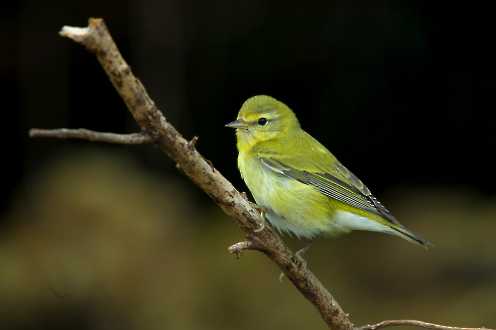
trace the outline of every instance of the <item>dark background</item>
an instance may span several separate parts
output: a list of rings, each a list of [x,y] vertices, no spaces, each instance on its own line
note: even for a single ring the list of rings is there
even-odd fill
[[[217,212],[210,201],[175,170],[175,166],[154,147],[110,146],[71,141],[28,140],[27,132],[30,127],[84,127],[101,131],[130,132],[138,129],[94,57],[76,44],[57,35],[63,25],[86,26],[88,17],[103,17],[128,63],[168,119],[187,137],[199,136],[198,148],[235,185],[245,190],[236,168],[234,133],[222,126],[234,118],[244,99],[257,94],[269,94],[285,102],[295,111],[304,128],[323,143],[388,205],[401,221],[436,243],[436,248],[427,254],[399,241],[374,234],[354,234],[340,240],[318,242],[313,256],[317,274],[329,283],[352,282],[333,288],[350,309],[356,308],[357,321],[370,322],[384,318],[427,317],[432,321],[471,322],[470,326],[495,326],[496,258],[492,234],[496,228],[494,153],[496,145],[496,92],[493,9],[476,3],[423,1],[310,1],[293,4],[283,1],[126,1],[10,1],[0,12],[0,74],[3,156],[0,226],[5,251],[0,279],[15,299],[5,298],[3,305],[20,313],[0,313],[0,320],[13,329],[50,329],[68,327],[75,329],[138,328],[248,328],[257,326],[264,308],[256,307],[262,294],[268,307],[277,304],[279,295],[292,295],[285,315],[274,313],[274,321],[266,328],[279,328],[310,324],[323,328],[315,312],[286,284],[278,286],[277,273],[262,258],[248,257],[234,264],[222,248],[241,237],[232,224]],[[194,265],[208,257],[229,268],[223,271],[225,284],[234,277],[248,277],[245,282],[226,284],[232,292],[223,296],[224,286],[213,287],[210,283],[221,280],[213,260],[194,270],[186,267],[176,280],[161,277],[175,273],[168,268],[159,278],[164,287],[148,289],[157,293],[184,282],[184,274],[197,273],[191,293],[178,292],[176,299],[189,301],[181,304],[164,294],[162,303],[148,305],[139,300],[122,307],[128,296],[97,298],[99,284],[127,277],[121,268],[91,278],[89,287],[73,284],[72,279],[88,269],[100,270],[80,246],[95,246],[93,241],[78,244],[88,226],[87,219],[119,218],[120,211],[130,217],[129,238],[134,238],[134,222],[146,222],[144,214],[151,209],[154,226],[137,245],[152,250],[165,249],[143,268],[155,273],[157,263],[169,255],[162,238],[151,244],[148,235],[162,230],[164,218],[177,225],[166,242],[192,241],[182,256]],[[66,275],[61,289],[56,274],[68,264],[52,251],[73,251],[58,239],[67,235],[67,229],[75,236],[71,246],[88,258],[88,263]],[[103,242],[126,240],[112,224],[103,231],[96,219],[93,223]],[[265,285],[281,292],[275,293],[248,281],[269,267]],[[160,213],[150,201],[165,188]],[[44,268],[49,280],[31,283],[28,274],[43,274]],[[200,290],[212,311],[194,312],[191,306],[203,310],[206,303],[195,298]],[[47,266],[38,254],[46,250],[46,260],[60,259],[62,264]],[[247,301],[251,293],[253,301],[232,310],[232,298]],[[166,314],[166,321],[147,315],[154,307]],[[133,276],[134,281],[156,283],[142,274]],[[117,197],[128,190],[138,194],[129,199]],[[48,282],[63,294],[41,289]],[[204,240],[219,245],[215,250],[203,246]],[[102,245],[94,254],[107,253],[110,248]],[[183,204],[174,219],[169,210]],[[169,264],[180,273],[177,257]],[[124,256],[137,251],[136,246],[128,247]],[[360,268],[364,275],[350,282]],[[33,288],[21,294],[16,286]],[[69,255],[70,264],[82,256]],[[200,276],[202,272],[212,273],[208,280]],[[96,204],[83,204],[92,197]],[[108,292],[124,292],[117,287]]]

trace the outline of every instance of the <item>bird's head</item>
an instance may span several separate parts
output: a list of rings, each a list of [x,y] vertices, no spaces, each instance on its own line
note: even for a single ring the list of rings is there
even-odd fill
[[[290,108],[283,103],[269,96],[263,95],[257,95],[246,100],[243,104],[238,114],[237,120],[227,124],[226,126],[236,129],[238,151],[244,151],[260,143],[280,138],[286,137],[300,128],[298,120]]]

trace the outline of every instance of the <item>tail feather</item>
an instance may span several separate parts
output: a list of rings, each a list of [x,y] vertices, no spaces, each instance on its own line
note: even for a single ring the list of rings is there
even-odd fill
[[[396,226],[390,226],[390,228],[397,232],[399,236],[411,242],[419,245],[425,248],[426,249],[433,247],[433,244],[429,241],[422,238],[415,234],[414,234],[402,226],[398,226],[394,225]]]
[[[428,249],[434,245],[426,240],[418,236],[407,229],[397,221],[393,222],[382,217],[372,214],[369,216],[363,216],[350,212],[342,211],[338,211],[334,219],[333,226],[334,231],[343,232],[348,232],[352,230],[361,230],[379,232],[397,236]]]

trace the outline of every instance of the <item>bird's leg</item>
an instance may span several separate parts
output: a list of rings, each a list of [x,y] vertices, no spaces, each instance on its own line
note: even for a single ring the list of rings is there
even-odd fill
[[[258,233],[264,230],[265,228],[265,222],[261,222],[260,224],[259,222],[259,227],[253,231],[256,233]]]
[[[301,249],[298,250],[294,255],[294,260],[298,265],[300,268],[304,268],[307,267],[307,262],[304,258],[303,260],[303,255],[308,251],[311,245],[310,242],[309,244]],[[285,276],[285,275],[282,271],[279,276],[279,281],[282,282],[282,281]]]
[[[263,231],[265,228],[265,215],[267,211],[267,209],[255,203],[249,202],[252,206],[260,212],[260,215],[262,219],[262,223],[258,223],[259,227],[253,231],[256,233]]]
[[[311,245],[309,243],[308,245],[297,251],[294,256],[296,261],[298,262],[300,267],[306,267],[307,265],[307,263],[303,256],[309,249]]]
[[[260,215],[262,219],[262,221],[259,225],[259,228],[255,229],[254,232],[257,233],[263,231],[265,228],[265,219],[266,209],[262,207],[259,207],[258,210],[260,211]]]

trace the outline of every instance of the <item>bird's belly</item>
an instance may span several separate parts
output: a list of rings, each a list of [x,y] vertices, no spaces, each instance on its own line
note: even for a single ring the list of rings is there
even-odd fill
[[[322,232],[329,232],[329,225],[334,213],[334,209],[330,205],[328,198],[323,195],[316,190],[295,180],[265,170],[261,164],[258,168],[254,166],[250,168],[253,172],[247,173],[243,173],[243,177],[256,202],[266,210],[265,215],[267,220],[280,231],[291,233],[299,237],[311,238]]]

